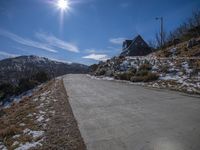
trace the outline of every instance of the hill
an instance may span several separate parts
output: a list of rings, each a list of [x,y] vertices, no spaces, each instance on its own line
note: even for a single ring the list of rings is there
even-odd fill
[[[35,56],[19,56],[21,57],[11,58],[5,59],[0,61],[0,71],[1,69],[0,76],[0,84],[7,82],[10,83],[14,84],[18,84],[19,80],[22,78],[29,78],[41,71],[46,73],[50,78],[59,76],[70,73],[87,73],[88,71],[88,66],[80,64],[74,63],[68,64],[70,63],[64,63],[51,60],[47,58]]]
[[[91,74],[100,77],[111,77],[120,80],[125,80],[133,82],[139,84],[152,87],[161,88],[165,88],[192,93],[200,94],[200,51],[200,42],[199,38],[194,38],[187,41],[183,42],[173,46],[166,47],[165,49],[155,52],[143,57],[115,57],[105,62],[101,62],[98,64],[90,66]]]

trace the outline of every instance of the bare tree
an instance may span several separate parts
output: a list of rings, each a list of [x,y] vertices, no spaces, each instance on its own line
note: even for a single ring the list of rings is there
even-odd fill
[[[158,48],[162,47],[161,46],[161,40],[159,32],[158,34],[157,32],[155,36],[156,42],[157,49]]]
[[[166,45],[167,41],[167,32],[164,30],[163,29],[162,38],[163,41],[161,43],[161,33],[156,33],[155,37],[156,41],[156,42],[155,46],[156,44],[158,48],[163,48],[161,47]],[[162,45],[162,44],[163,44],[164,45]]]
[[[165,43],[169,43],[172,42],[176,39],[182,40],[186,40],[196,36],[200,36],[200,9],[193,12],[191,17],[189,18],[178,27],[175,30],[171,31],[168,35],[166,31],[163,31],[163,46],[167,44]],[[161,48],[161,38],[160,33],[159,32],[155,34],[155,39],[157,48]]]
[[[175,34],[173,33],[175,32],[170,32],[167,38],[168,43],[170,41],[172,41],[177,38]]]
[[[148,43],[149,47],[153,48],[151,49],[156,49],[156,41],[152,40],[149,40]]]
[[[196,10],[198,11],[194,11],[192,15],[193,23],[194,21],[195,26],[200,26],[200,10]]]

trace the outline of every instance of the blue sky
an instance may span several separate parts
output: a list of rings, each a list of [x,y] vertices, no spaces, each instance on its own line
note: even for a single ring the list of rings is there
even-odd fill
[[[179,24],[189,17],[190,17],[193,11],[200,7],[200,0],[116,0],[69,0],[69,8],[63,14],[57,6],[57,0],[0,0],[0,59],[22,55],[35,55],[47,57],[51,59],[69,62],[75,62],[87,64],[91,64],[120,54],[123,40],[126,39],[132,39],[138,34],[142,35],[146,41],[152,40],[159,29],[159,22],[155,20],[155,17],[160,16],[164,17],[165,30],[168,31],[175,29]]]

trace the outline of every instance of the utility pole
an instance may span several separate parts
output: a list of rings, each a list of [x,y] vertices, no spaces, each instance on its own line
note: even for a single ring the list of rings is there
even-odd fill
[[[157,17],[154,19],[159,20],[160,20],[160,36],[161,42],[160,40],[161,44],[161,50],[163,47],[164,42],[163,39],[163,17]]]

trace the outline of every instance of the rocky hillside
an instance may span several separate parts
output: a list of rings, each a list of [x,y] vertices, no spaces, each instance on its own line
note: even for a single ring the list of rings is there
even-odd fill
[[[84,65],[74,63],[70,64],[59,62],[53,61],[49,59],[43,57],[33,56],[20,56],[20,57],[5,59],[0,61],[0,84],[7,82],[17,84],[20,78],[28,78],[32,76],[38,72],[42,71],[46,73],[49,77],[54,77],[70,73],[87,73],[88,71],[88,67]]]
[[[139,83],[143,85],[151,86],[161,88],[167,88],[193,93],[200,93],[200,42],[198,37],[197,39],[193,39],[186,42],[180,43],[176,45],[168,47],[166,49],[158,51],[147,56],[143,57],[115,57],[105,62],[101,62],[97,65],[91,66],[92,74],[98,76],[105,76],[110,77],[121,80],[126,80]]]

